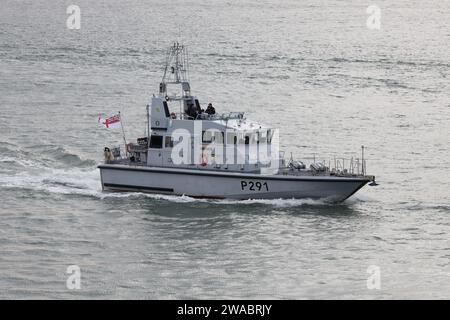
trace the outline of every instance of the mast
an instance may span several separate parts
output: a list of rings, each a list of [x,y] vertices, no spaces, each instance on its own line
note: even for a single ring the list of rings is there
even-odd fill
[[[183,45],[181,45],[176,41],[168,50],[166,57],[166,59],[163,77],[160,86],[159,94],[161,98],[164,98],[168,101],[173,100],[171,101],[183,100],[187,97],[190,97],[190,86],[188,76],[188,57],[187,48]],[[181,97],[176,95],[171,96],[167,94],[167,89],[168,85],[181,85]]]
[[[365,175],[365,166],[364,151],[365,148],[363,144],[361,147],[361,149],[362,163],[361,167],[362,171],[362,174]]]

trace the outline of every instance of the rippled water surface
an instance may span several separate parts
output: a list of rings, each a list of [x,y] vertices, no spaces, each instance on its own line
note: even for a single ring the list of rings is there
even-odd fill
[[[0,298],[157,298],[450,298],[450,151],[450,26],[449,1],[376,1],[381,10],[381,30],[369,30],[366,26],[368,1],[163,1],[78,0],[82,17],[80,30],[66,29],[66,8],[72,1],[3,0],[0,19]],[[102,159],[102,147],[121,140],[120,132],[107,132],[96,126],[97,114],[122,111],[128,138],[144,134],[145,105],[161,80],[165,49],[177,38],[189,46],[191,58],[191,82],[194,93],[204,102],[212,101],[219,112],[244,110],[248,117],[280,128],[282,148],[299,158],[357,155],[360,145],[367,145],[368,171],[377,176],[380,187],[364,189],[343,204],[333,205],[311,200],[278,200],[216,201],[167,196],[101,192],[97,165]],[[66,289],[67,266],[78,265],[81,269],[81,290]],[[381,289],[367,289],[368,266],[380,267]]]

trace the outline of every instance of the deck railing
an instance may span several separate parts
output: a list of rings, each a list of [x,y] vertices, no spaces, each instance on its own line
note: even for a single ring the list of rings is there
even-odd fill
[[[313,171],[329,173],[338,175],[342,174],[359,175],[366,175],[367,169],[367,161],[360,158],[353,157],[349,158],[341,158],[333,157],[333,159],[325,160],[319,158],[314,155],[310,157],[302,157],[301,161],[302,160],[310,160],[305,162],[306,169],[312,169]],[[288,167],[290,161],[286,161]],[[306,162],[309,162],[309,167],[308,165]]]

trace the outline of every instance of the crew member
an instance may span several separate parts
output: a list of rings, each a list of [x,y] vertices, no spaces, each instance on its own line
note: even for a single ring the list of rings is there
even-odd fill
[[[106,162],[109,162],[114,160],[114,157],[110,149],[111,148],[105,147],[104,150],[104,157]]]
[[[205,112],[210,115],[214,115],[215,113],[215,109],[212,105],[212,103],[209,103]]]

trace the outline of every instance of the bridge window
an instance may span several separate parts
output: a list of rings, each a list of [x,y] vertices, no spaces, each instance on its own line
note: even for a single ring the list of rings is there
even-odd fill
[[[168,105],[166,101],[163,101],[164,108],[165,114],[166,117],[170,117],[170,114]]]
[[[258,132],[254,132],[250,134],[250,142],[251,144],[255,144],[259,143],[258,136]]]
[[[214,142],[217,144],[223,144],[225,143],[224,132],[220,132],[216,131],[215,133],[214,131]]]
[[[150,148],[162,148],[163,142],[163,136],[153,135],[152,134],[150,141]]]
[[[267,142],[270,144],[271,143],[274,132],[273,130],[269,129],[267,132]]]
[[[266,143],[267,141],[267,131],[263,130],[265,131],[260,131],[259,134],[259,143]]]
[[[227,144],[237,144],[237,137],[235,133],[227,133]]]
[[[241,132],[239,132],[238,135],[238,144],[244,144],[246,139],[245,138],[244,134]]]
[[[223,144],[224,142],[224,132],[219,131],[215,130],[207,130],[202,132],[202,142],[205,143],[210,143],[214,141],[217,144]]]
[[[212,132],[210,131],[202,131],[202,142],[205,143],[211,143],[212,141]]]
[[[173,148],[174,144],[174,142],[171,136],[166,136],[165,139],[165,148]]]

